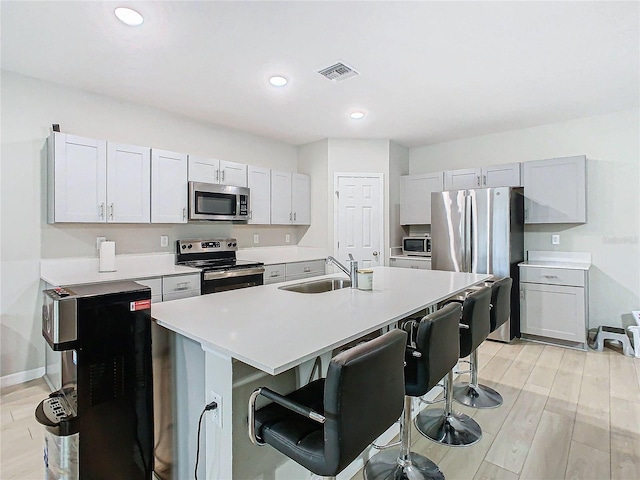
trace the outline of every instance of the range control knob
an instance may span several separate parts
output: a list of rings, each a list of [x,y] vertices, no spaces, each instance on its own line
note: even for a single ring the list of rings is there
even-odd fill
[[[232,243],[228,243],[227,245],[228,247],[232,247],[233,244]]]
[[[235,242],[233,242],[232,246],[235,247],[237,246],[237,243]]]
[[[183,250],[186,249],[186,245],[183,244],[181,247]]]
[[[191,244],[190,244],[188,245],[188,249],[190,249],[194,246]]]

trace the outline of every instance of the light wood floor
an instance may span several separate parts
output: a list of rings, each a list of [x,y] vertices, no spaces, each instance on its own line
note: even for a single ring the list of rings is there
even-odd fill
[[[503,395],[505,402],[500,408],[480,411],[457,406],[458,410],[473,416],[483,429],[483,438],[474,446],[461,448],[443,447],[420,436],[414,429],[412,433],[413,450],[427,456],[439,465],[447,479],[545,480],[564,479],[589,480],[640,480],[640,360],[624,356],[618,351],[607,349],[603,352],[584,352],[528,342],[519,342],[512,345],[486,342],[479,348],[480,382],[495,388]],[[42,453],[42,428],[34,419],[35,406],[49,393],[44,380],[36,380],[5,389],[0,393],[1,431],[0,479],[44,479]],[[362,479],[361,472],[354,479]],[[441,408],[441,404],[428,408]]]

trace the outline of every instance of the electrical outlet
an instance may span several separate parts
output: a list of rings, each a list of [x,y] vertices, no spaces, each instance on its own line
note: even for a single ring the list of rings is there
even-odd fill
[[[290,234],[286,234],[285,237],[285,241],[286,243],[290,243]]]
[[[224,427],[223,426],[222,419],[222,406],[223,408],[222,400],[222,396],[212,391],[211,393],[210,401],[215,401],[217,404],[217,408],[209,412],[210,420],[220,428]]]
[[[552,238],[551,237],[552,242],[550,242],[554,245],[559,245],[560,243],[560,235],[555,234],[551,236]]]
[[[169,243],[168,236],[166,235],[161,235],[160,240],[160,246],[163,247],[168,247],[168,241]]]
[[[258,244],[259,242],[259,234],[254,234],[253,237],[253,242],[254,244]]]
[[[102,242],[106,241],[106,237],[102,236],[96,238],[96,249],[99,250],[100,250],[100,246]]]

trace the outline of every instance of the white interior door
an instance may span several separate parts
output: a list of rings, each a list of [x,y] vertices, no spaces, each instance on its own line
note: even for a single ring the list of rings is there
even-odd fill
[[[336,194],[336,199],[334,235],[336,242],[335,247],[336,258],[344,265],[350,253],[358,261],[359,268],[364,268],[383,265],[384,261],[382,253],[384,233],[383,210],[383,174],[356,174],[335,174]]]

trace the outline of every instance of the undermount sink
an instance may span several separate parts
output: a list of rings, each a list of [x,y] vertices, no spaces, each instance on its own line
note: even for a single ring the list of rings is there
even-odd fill
[[[328,278],[319,280],[278,287],[279,289],[301,293],[321,293],[346,288],[351,286],[351,279],[335,278]]]

